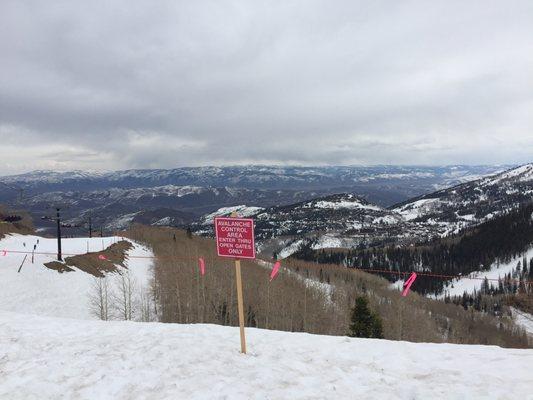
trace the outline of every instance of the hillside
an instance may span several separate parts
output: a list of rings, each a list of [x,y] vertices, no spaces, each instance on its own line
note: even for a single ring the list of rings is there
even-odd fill
[[[33,316],[0,311],[0,337],[4,338],[2,349],[0,397],[13,400],[33,398],[120,399],[311,399],[325,398],[346,399],[428,399],[432,398],[461,399],[531,399],[533,383],[530,367],[533,361],[533,350],[512,350],[495,347],[424,344],[367,339],[356,339],[254,329],[246,329],[249,352],[246,356],[238,352],[238,328],[199,324],[187,325],[148,323],[81,321]]]
[[[406,220],[432,223],[445,222],[451,224],[459,225],[463,222],[472,223],[478,223],[513,208],[522,203],[531,201],[533,197],[533,162],[495,175],[468,182],[423,196],[392,207],[391,209],[401,214]]]
[[[37,228],[52,231],[54,227],[41,218],[48,213],[51,206],[60,205],[68,208],[65,221],[71,235],[86,233],[86,225],[89,215],[93,218],[94,225],[107,231],[126,228],[132,223],[140,223],[173,226],[185,226],[204,214],[213,212],[222,207],[232,207],[243,204],[256,207],[267,207],[287,205],[337,193],[356,193],[363,198],[384,207],[416,196],[502,170],[502,166],[458,166],[436,167],[385,166],[365,167],[289,167],[244,166],[240,167],[215,167],[181,168],[166,170],[134,170],[107,172],[74,171],[70,172],[38,171],[19,175],[0,177],[0,202],[28,210],[34,218]]]
[[[461,307],[413,294],[405,298],[397,290],[391,290],[389,282],[385,279],[356,270],[289,259],[285,261],[279,275],[273,282],[269,282],[271,264],[267,261],[256,262],[242,261],[243,273],[246,325],[252,327],[333,335],[345,335],[348,330],[351,309],[357,296],[367,296],[371,306],[382,318],[384,338],[389,339],[422,342],[440,342],[486,344],[515,347],[528,347],[528,341],[524,333],[516,327],[508,316],[494,317],[465,310]],[[237,322],[233,264],[230,260],[217,258],[213,240],[200,237],[188,237],[185,232],[173,229],[137,226],[126,233],[130,238],[151,248],[157,258],[154,264],[154,280],[152,292],[158,306],[159,321],[185,323],[200,322],[235,326]],[[204,257],[206,265],[206,275],[201,277],[198,268],[198,257]]]
[[[4,338],[2,350],[0,397],[12,399],[99,398],[127,399],[134,398],[224,398],[247,399],[378,398],[418,399],[446,397],[451,399],[499,397],[528,398],[533,381],[527,369],[533,359],[526,335],[505,316],[497,318],[413,294],[403,297],[383,278],[332,265],[319,265],[287,259],[275,280],[269,281],[271,263],[262,260],[242,262],[248,354],[239,354],[233,262],[217,258],[212,239],[192,236],[181,230],[137,225],[123,234],[133,247],[124,246],[124,257],[115,257],[114,246],[126,242],[120,237],[63,239],[65,262],[72,270],[64,273],[46,266],[54,260],[55,240],[29,235],[9,235],[0,241],[0,247],[9,250],[0,259],[0,278],[4,284],[0,297],[0,337]],[[383,323],[384,339],[356,339],[346,337],[351,310],[356,296],[365,296]],[[104,268],[112,261],[118,269],[92,275],[83,263],[95,261]],[[95,305],[100,305],[94,288],[101,289],[110,313],[95,313]],[[23,254],[35,244],[37,248],[33,265],[28,259],[18,273]],[[206,274],[202,277],[197,266],[198,257],[205,258]],[[488,344],[508,347],[452,345],[442,342]],[[122,321],[128,306],[133,320],[150,322]],[[135,282],[133,290],[120,292],[120,287]]]
[[[529,264],[528,251],[533,248],[533,203],[528,203],[480,224],[464,230],[457,235],[423,241],[416,245],[407,247],[387,246],[382,248],[358,249],[343,251],[333,249],[329,250],[314,250],[311,243],[303,244],[294,255],[297,258],[324,263],[333,263],[355,268],[384,270],[381,275],[393,281],[397,279],[396,273],[408,273],[415,271],[421,273],[413,289],[421,293],[438,294],[445,290],[457,294],[462,286],[460,282],[455,289],[447,288],[457,283],[452,277],[461,278],[469,274],[479,271],[480,284],[485,276],[496,280],[499,276],[503,281],[506,275],[511,273],[519,261],[526,257],[524,269],[514,279],[529,279]],[[424,272],[446,275],[450,279],[437,279],[422,276]],[[518,286],[511,284],[515,292]],[[491,282],[494,286],[498,283]]]
[[[399,245],[406,246],[459,233],[463,230],[492,219],[531,201],[533,197],[533,164],[529,164],[511,170],[425,195],[387,209],[370,203],[362,197],[347,193],[323,196],[310,200],[287,205],[264,208],[240,207],[256,219],[258,237],[261,241],[262,249],[266,254],[275,252],[287,256],[298,250],[298,246],[309,244],[313,249],[332,248],[366,248],[391,245]],[[192,226],[198,233],[211,234],[210,219],[205,217]],[[228,209],[222,208],[216,214],[229,214]]]
[[[232,211],[238,211],[240,215],[253,216],[255,219],[257,236],[259,240],[285,236],[294,236],[329,232],[334,233],[349,240],[350,235],[358,233],[362,229],[374,229],[376,225],[383,226],[388,226],[398,223],[400,218],[391,212],[376,205],[371,204],[361,197],[351,194],[335,194],[321,197],[289,205],[264,208],[253,207],[221,208],[215,213],[208,215],[198,224],[192,226],[199,232],[211,232],[213,216],[218,215],[230,215]],[[357,240],[357,234],[353,240]]]
[[[31,235],[11,234],[0,240],[0,250],[6,250],[6,254],[0,256],[0,279],[2,286],[0,293],[0,310],[48,316],[81,319],[96,319],[94,307],[91,303],[91,299],[95,294],[95,283],[99,280],[90,272],[94,271],[88,263],[79,260],[66,264],[60,269],[53,269],[50,263],[56,263],[57,240]],[[134,286],[134,298],[138,297],[144,287],[149,285],[151,260],[146,258],[153,253],[137,243],[132,243],[133,247],[125,251],[125,261],[114,269],[115,273],[108,273],[109,294],[111,294],[121,275],[129,272]],[[123,239],[118,237],[96,238],[62,238],[63,255],[66,261],[74,254],[84,254],[88,251],[92,252],[87,258],[93,259],[93,265],[106,266],[114,266],[111,262],[97,258],[101,254],[110,260],[112,256],[107,250]],[[31,253],[35,245],[35,253],[33,263]],[[140,319],[139,314],[133,317]],[[110,309],[113,302],[110,299]]]

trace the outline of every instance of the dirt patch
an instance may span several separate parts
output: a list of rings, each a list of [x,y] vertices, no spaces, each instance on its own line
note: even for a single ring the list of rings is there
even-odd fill
[[[60,273],[66,272],[70,272],[74,271],[73,269],[67,266],[63,263],[56,261],[52,261],[54,262],[45,263],[44,265],[48,268],[56,271]]]
[[[107,273],[117,271],[117,265],[126,268],[124,262],[126,258],[126,252],[134,246],[130,242],[125,240],[113,244],[106,249],[102,251],[67,257],[63,263],[56,261],[45,264],[45,266],[51,269],[58,270],[58,272],[66,272],[65,268],[73,272],[73,269],[68,267],[75,267],[85,272],[97,277],[103,277]],[[63,271],[59,271],[59,265],[63,266]]]

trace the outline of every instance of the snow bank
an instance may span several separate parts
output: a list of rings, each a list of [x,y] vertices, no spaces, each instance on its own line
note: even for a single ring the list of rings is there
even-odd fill
[[[28,235],[8,235],[0,241],[0,281],[2,286],[0,293],[0,310],[19,312],[39,315],[86,319],[93,319],[90,313],[89,300],[89,295],[93,281],[93,276],[75,268],[74,272],[62,273],[46,268],[43,264],[50,262],[57,258],[52,254],[57,251],[57,240]],[[103,238],[68,238],[62,239],[62,248],[64,255],[71,254],[83,254],[89,251],[99,251],[122,239],[117,237],[105,237]],[[144,285],[148,282],[151,259],[128,258],[125,263],[138,285]],[[35,263],[31,264],[31,255],[28,256],[20,272],[17,272],[24,258],[24,254],[8,253],[4,256],[1,255],[3,249],[14,251],[32,251],[34,244],[37,244],[36,252],[53,253],[49,255],[35,255]],[[152,252],[133,241],[134,247],[128,251],[127,256],[152,256]]]
[[[19,399],[240,399],[498,399],[531,399],[533,350],[515,350],[489,346],[475,346],[440,344],[420,344],[370,339],[356,339],[253,329],[247,329],[248,355],[239,354],[238,328],[199,324],[191,325],[121,322],[81,321],[0,312],[0,337],[2,345],[0,398]]]

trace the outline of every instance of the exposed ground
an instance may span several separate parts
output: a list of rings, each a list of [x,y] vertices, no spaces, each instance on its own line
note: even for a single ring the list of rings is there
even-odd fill
[[[74,271],[71,267],[75,267],[80,270],[90,274],[96,277],[103,277],[107,273],[117,271],[117,266],[125,267],[124,262],[126,258],[127,251],[133,247],[130,241],[122,240],[109,246],[109,247],[102,251],[66,257],[64,263],[56,261],[43,264],[48,268],[55,270],[61,273]]]

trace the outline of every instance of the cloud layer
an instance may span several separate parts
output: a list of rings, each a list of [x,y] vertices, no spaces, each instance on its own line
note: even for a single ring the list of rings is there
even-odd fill
[[[231,1],[159,2],[147,1],[39,2],[3,1],[0,6],[0,174],[39,168],[72,169],[114,169],[250,163],[301,164],[375,164],[516,163],[533,161],[533,3],[529,1],[406,1],[299,1]]]

